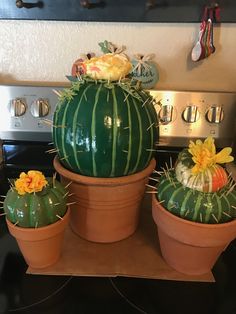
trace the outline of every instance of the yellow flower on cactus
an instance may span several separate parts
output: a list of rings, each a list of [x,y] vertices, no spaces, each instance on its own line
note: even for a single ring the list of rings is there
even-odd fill
[[[234,160],[234,158],[230,155],[232,151],[231,147],[227,147],[223,149],[218,153],[216,153],[216,148],[214,143],[214,139],[212,137],[208,137],[203,143],[201,140],[197,140],[195,144],[193,141],[190,141],[188,152],[192,154],[192,160],[193,160],[195,164],[192,169],[192,173],[195,174],[202,172],[208,168],[216,164],[221,164],[230,162]]]
[[[27,193],[40,192],[47,184],[48,183],[45,177],[42,173],[42,172],[34,170],[31,170],[27,172],[29,173],[22,172],[19,177],[15,182],[15,187],[18,193],[18,194],[23,195]]]
[[[95,57],[85,61],[84,63],[85,69],[86,74],[92,78],[95,79],[101,79],[105,80],[114,81],[124,78],[129,73],[132,68],[132,66],[130,62],[126,56],[122,55],[109,53],[110,54],[106,54],[99,57]]]

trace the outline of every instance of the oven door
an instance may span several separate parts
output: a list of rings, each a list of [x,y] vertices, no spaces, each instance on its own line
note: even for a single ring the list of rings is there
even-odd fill
[[[3,155],[3,165],[4,173],[5,177],[10,179],[18,177],[21,172],[31,170],[38,170],[43,172],[47,176],[51,176],[55,170],[53,170],[53,159],[56,154],[49,154],[47,151],[53,147],[47,143],[43,142],[37,142],[3,141],[2,145]]]

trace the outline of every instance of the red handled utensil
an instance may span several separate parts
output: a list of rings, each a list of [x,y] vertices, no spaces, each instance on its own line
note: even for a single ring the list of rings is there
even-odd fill
[[[202,21],[200,25],[200,30],[198,35],[198,39],[192,50],[191,55],[192,60],[194,61],[198,61],[208,57],[213,53],[215,52],[215,47],[213,43],[213,24],[214,14],[216,20],[219,21],[219,8],[217,4],[214,4],[214,5],[210,7],[206,6],[204,9],[204,12],[202,17]]]

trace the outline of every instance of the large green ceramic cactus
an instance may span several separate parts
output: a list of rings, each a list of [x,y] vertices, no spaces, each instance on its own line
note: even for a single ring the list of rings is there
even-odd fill
[[[47,178],[48,185],[44,187],[42,191],[33,193],[26,193],[22,195],[19,194],[15,187],[11,187],[11,188],[8,192],[4,201],[4,210],[6,214],[7,219],[13,223],[20,227],[32,228],[36,228],[48,225],[53,223],[62,218],[65,214],[67,209],[66,200],[67,191],[66,190],[61,183],[51,178]]]
[[[60,161],[67,168],[72,171],[86,176],[103,177],[114,177],[123,176],[135,173],[144,169],[149,163],[154,154],[154,147],[157,140],[158,133],[157,128],[157,118],[152,97],[146,92],[139,89],[131,84],[130,80],[126,80],[110,82],[106,80],[96,80],[83,78],[83,79],[73,84],[71,88],[65,90],[62,94],[54,115],[53,128],[53,138]]]

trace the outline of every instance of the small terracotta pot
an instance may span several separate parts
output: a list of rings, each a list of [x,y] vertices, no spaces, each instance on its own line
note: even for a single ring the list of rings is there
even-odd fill
[[[149,166],[142,171],[138,173],[127,176],[114,178],[100,178],[84,176],[71,172],[62,166],[56,157],[54,160],[54,167],[61,177],[62,182],[66,185],[70,182],[72,182],[69,187],[71,193],[73,193],[69,201],[77,203],[71,206],[71,216],[70,223],[73,231],[83,238],[90,241],[108,243],[118,241],[126,238],[133,234],[138,226],[140,207],[145,191],[145,185],[156,164],[154,159],[150,162]]]
[[[157,226],[159,239],[162,255],[166,262],[177,271],[187,274],[194,275],[198,275],[210,272],[215,263],[220,255],[226,248],[229,244],[236,236],[236,219],[230,222],[219,224],[203,224],[185,220],[170,213],[160,204],[158,202],[155,195],[152,196],[152,212],[153,218]]]
[[[22,254],[26,262],[30,267],[35,268],[45,268],[55,263],[59,259],[61,252],[65,229],[68,223],[69,219],[70,210],[68,209],[66,213],[63,217],[64,218],[59,220],[55,223],[51,224],[44,227],[36,228],[25,228],[16,226],[6,219],[9,231],[13,237],[15,237]]]

